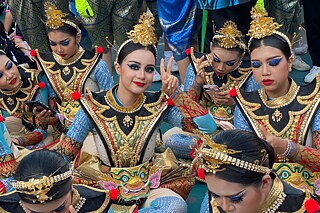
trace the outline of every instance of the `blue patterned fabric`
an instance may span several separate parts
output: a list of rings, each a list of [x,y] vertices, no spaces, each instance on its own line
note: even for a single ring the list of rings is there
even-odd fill
[[[12,154],[12,152],[4,136],[4,135],[7,130],[5,125],[2,121],[0,124],[0,156],[1,158],[6,155]],[[5,186],[6,188],[6,192],[8,192],[13,191],[13,187],[9,184],[13,179],[13,177],[11,176],[7,178],[5,178],[0,180]],[[0,162],[3,163],[5,162]]]
[[[237,5],[248,2],[250,2],[250,0],[198,0],[198,7],[203,10],[205,9],[208,10],[215,10],[229,7]]]
[[[113,78],[111,75],[107,65],[106,62],[101,59],[100,60],[96,66],[94,71],[93,72],[93,76],[94,76],[93,80],[97,82],[100,89],[101,90],[105,91],[111,89],[114,84]]]
[[[210,213],[208,198],[208,193],[206,193],[201,205],[200,212],[201,213]]]
[[[186,213],[187,211],[187,206],[186,202],[182,199],[177,197],[171,196],[167,196],[165,197],[161,197],[156,199],[152,201],[150,206],[138,210],[138,213],[156,213],[154,212],[161,213]]]
[[[175,60],[179,61],[187,57],[185,51],[189,46],[191,36],[195,18],[196,10],[196,0],[159,0],[157,2],[159,18],[163,31],[166,36],[168,44],[174,55]]]

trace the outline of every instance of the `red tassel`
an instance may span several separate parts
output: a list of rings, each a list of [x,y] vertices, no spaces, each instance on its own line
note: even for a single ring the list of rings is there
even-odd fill
[[[2,181],[0,181],[0,195],[7,193],[6,192],[6,187]]]
[[[188,56],[191,55],[191,49],[189,47],[185,52]]]
[[[40,89],[43,89],[45,87],[45,83],[43,82],[39,82],[38,86],[39,86]]]
[[[232,88],[229,93],[231,97],[236,97],[237,95],[237,90],[234,88]]]
[[[32,49],[31,51],[30,49],[30,55],[34,57],[38,54],[37,53],[36,50]]]
[[[138,206],[136,206],[133,212],[134,213],[138,213]]]
[[[170,106],[170,107],[175,105],[172,99],[170,97],[167,101],[168,106]]]
[[[80,99],[81,95],[80,92],[76,91],[72,93],[72,99],[76,101]]]
[[[104,51],[103,47],[99,46],[96,48],[97,53],[102,54]]]
[[[308,213],[317,213],[315,212],[319,211],[319,206],[318,202],[314,199],[310,198],[312,199],[308,199],[305,203],[304,206],[307,212]]]
[[[0,122],[4,122],[5,120],[0,114]]]
[[[197,172],[197,174],[199,178],[204,180],[205,178],[204,173],[204,169],[203,168],[199,168]]]
[[[110,190],[110,199],[113,200],[117,200],[119,196],[119,192],[118,189],[116,189],[114,188]]]

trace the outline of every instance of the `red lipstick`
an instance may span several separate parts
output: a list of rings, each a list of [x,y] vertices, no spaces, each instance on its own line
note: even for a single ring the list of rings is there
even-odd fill
[[[17,82],[17,78],[12,79],[9,83],[9,85],[13,85]]]
[[[262,83],[266,86],[272,85],[271,84],[275,81],[270,79],[265,79],[261,81],[263,82]]]
[[[58,54],[59,56],[63,58],[64,56],[65,58],[66,54]]]
[[[145,85],[145,83],[137,82],[132,82],[135,84],[140,87],[146,86]]]

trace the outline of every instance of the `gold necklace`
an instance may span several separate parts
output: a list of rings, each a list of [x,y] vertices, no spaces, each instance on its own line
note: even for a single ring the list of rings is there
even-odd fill
[[[282,183],[280,179],[279,181],[279,178],[275,178],[273,185],[267,197],[262,206],[259,210],[258,213],[275,213],[280,206],[281,206],[285,199],[286,195],[284,192],[284,188]]]
[[[284,107],[292,103],[295,99],[299,91],[300,87],[292,80],[289,90],[286,94],[280,97],[270,100],[268,100],[267,94],[263,88],[258,91],[260,97],[262,101],[265,106],[271,109],[275,109],[275,110],[272,114],[272,120],[275,122],[280,122],[282,118],[282,114],[279,109],[279,108]]]
[[[112,93],[113,90],[112,89],[108,91],[105,96],[105,100],[111,108],[112,108],[116,111],[122,113],[126,113],[127,115],[123,118],[123,122],[124,126],[129,127],[133,125],[133,119],[127,114],[131,114],[140,110],[144,103],[145,103],[146,97],[143,93],[140,94],[135,102],[132,106],[128,107],[123,107],[117,104],[117,103],[113,94]]]
[[[78,213],[84,204],[86,200],[86,198],[81,197],[79,193],[76,189],[73,189],[72,192],[72,205],[75,209],[76,213],[77,211]]]
[[[68,66],[73,64],[77,62],[83,55],[85,51],[80,45],[76,54],[70,58],[65,60],[60,56],[57,54],[53,52],[53,56],[57,63],[63,66],[64,66],[63,71],[63,72],[65,75],[69,75],[70,73],[70,68]]]

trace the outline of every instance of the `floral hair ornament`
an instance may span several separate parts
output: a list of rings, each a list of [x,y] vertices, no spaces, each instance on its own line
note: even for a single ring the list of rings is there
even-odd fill
[[[244,37],[242,33],[237,29],[237,25],[234,22],[230,21],[226,21],[221,29],[217,31],[217,34],[213,36],[212,40],[216,40],[218,41],[220,46],[228,49],[238,47],[245,51],[246,50],[246,46],[244,42],[240,39]]]
[[[156,48],[157,38],[155,33],[154,22],[154,16],[150,13],[144,13],[140,16],[139,21],[139,23],[135,25],[133,30],[127,32],[128,36],[129,39],[122,43],[117,52],[116,59],[115,61],[118,62],[118,56],[122,48],[128,43],[132,41],[133,43],[138,44],[138,43],[145,47],[151,45],[152,45]]]
[[[31,201],[34,203],[38,202],[43,203],[48,200],[52,200],[52,197],[48,197],[47,194],[55,184],[61,181],[68,179],[72,175],[72,171],[71,169],[67,171],[58,175],[52,176],[53,175],[47,176],[42,176],[44,177],[38,179],[32,178],[27,181],[14,181],[10,183],[16,190],[17,192],[30,195],[34,195],[35,197],[36,198]]]
[[[222,165],[232,165],[240,168],[259,173],[266,174],[270,174],[270,169],[259,164],[249,162],[230,156],[237,153],[241,153],[241,151],[234,150],[232,149],[228,149],[225,145],[216,143],[212,140],[210,136],[204,134],[197,130],[194,132],[203,142],[200,147],[195,150],[196,156],[192,163],[193,165],[197,163],[199,166],[199,168],[203,168],[206,172],[215,174],[216,172],[220,172],[225,170],[225,168],[221,168]]]
[[[81,31],[78,26],[74,23],[68,20],[63,19],[69,14],[67,14],[62,12],[61,10],[57,9],[56,5],[55,5],[51,2],[45,2],[44,5],[45,12],[47,19],[47,20],[45,23],[45,24],[48,28],[56,30],[57,29],[61,27],[65,24],[72,26],[74,28],[80,33]]]
[[[252,20],[250,24],[250,28],[247,35],[250,36],[249,43],[248,41],[248,46],[249,48],[254,39],[261,39],[272,35],[276,35],[283,39],[285,41],[286,41],[290,48],[291,55],[292,57],[294,56],[292,46],[292,44],[288,37],[283,33],[279,31],[277,31],[282,25],[276,22],[275,22],[273,17],[268,17],[268,13],[266,12],[265,8],[260,8],[256,6],[252,8],[251,13],[250,11]]]

